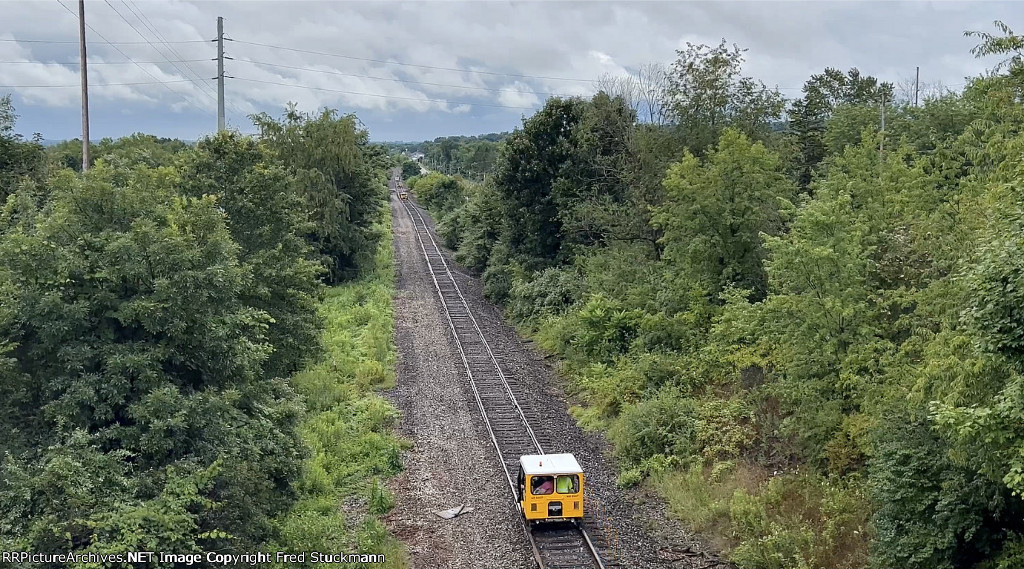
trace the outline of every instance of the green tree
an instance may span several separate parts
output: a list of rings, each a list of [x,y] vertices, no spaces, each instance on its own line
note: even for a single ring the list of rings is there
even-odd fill
[[[21,135],[14,133],[17,116],[9,95],[0,98],[0,204],[6,201],[7,197],[15,191],[19,183],[26,179],[40,182],[45,174],[45,150],[39,142],[40,136],[36,135],[31,141],[25,141]]]
[[[407,160],[402,163],[402,174],[403,178],[407,179],[420,174],[421,173],[421,169],[419,164],[411,160]]]
[[[1020,500],[1010,496],[1008,491],[971,469],[955,463],[948,458],[949,449],[922,420],[893,415],[879,434],[876,454],[869,466],[870,487],[878,507],[873,520],[877,535],[873,548],[873,560],[876,567],[904,567],[910,569],[951,569],[955,567],[970,567],[992,557],[1006,535],[996,520],[1004,519],[1011,525],[1019,526],[1022,510]]]
[[[181,190],[186,195],[197,197],[215,196],[219,205],[226,213],[232,238],[240,245],[239,260],[251,271],[252,280],[243,295],[246,303],[267,313],[272,319],[267,328],[267,338],[274,351],[266,366],[267,374],[285,377],[297,371],[304,360],[319,352],[319,333],[322,323],[316,311],[323,289],[317,280],[323,269],[314,259],[313,252],[302,236],[313,230],[304,214],[304,205],[295,179],[251,139],[232,133],[221,133],[199,143],[197,150],[185,156],[181,166]]]
[[[668,196],[665,205],[657,211],[654,222],[664,230],[665,258],[675,264],[693,283],[700,283],[716,294],[729,285],[752,290],[762,299],[768,289],[762,263],[766,255],[761,234],[777,235],[784,229],[780,209],[797,194],[795,188],[780,171],[779,158],[760,143],[753,142],[740,132],[728,128],[704,164],[691,154],[670,168],[664,182]]]
[[[299,406],[286,382],[265,379],[264,367],[272,349],[265,336],[270,317],[244,301],[253,274],[242,262],[214,197],[182,198],[175,193],[173,170],[135,170],[122,185],[118,174],[101,163],[83,179],[67,171],[58,174],[48,210],[0,236],[0,289],[14,293],[0,298],[0,314],[5,314],[0,345],[17,346],[8,355],[1,414],[19,427],[5,440],[0,509],[19,514],[0,525],[5,540],[38,550],[110,551],[138,547],[255,548],[273,533],[271,519],[291,502],[289,483],[296,476],[301,452],[295,428]]]
[[[380,172],[376,171],[369,154],[377,152],[369,145],[367,132],[359,127],[355,115],[339,116],[336,111],[326,109],[317,115],[304,115],[290,110],[280,123],[265,114],[257,115],[254,120],[266,145],[300,181],[300,194],[305,201],[305,213],[312,222],[312,228],[305,236],[321,255],[328,270],[328,279],[332,284],[351,277],[370,261],[380,235],[373,228],[387,193]]]
[[[720,45],[713,47],[688,43],[686,49],[677,51],[678,57],[668,74],[667,105],[669,114],[680,133],[680,138],[693,155],[700,156],[715,145],[721,132],[727,128],[733,128],[756,140],[766,140],[772,121],[781,117],[785,101],[778,91],[767,88],[763,83],[741,75],[744,50],[734,45],[731,50],[723,39]]]
[[[549,98],[542,109],[523,123],[523,128],[517,130],[506,139],[500,155],[495,177],[495,186],[500,193],[506,221],[507,241],[511,255],[534,261],[549,262],[558,258],[562,247],[562,224],[559,217],[559,195],[576,187],[565,176],[567,167],[571,167],[578,152],[572,135],[583,119],[586,103],[580,99]]]
[[[981,42],[970,51],[977,57],[982,57],[990,55],[1004,55],[1009,56],[999,63],[992,71],[997,72],[1006,70],[1009,77],[1019,88],[1024,87],[1024,37],[1016,35],[1007,24],[997,20],[993,25],[1003,34],[999,36],[987,32],[977,31],[965,31],[964,36],[980,38]]]
[[[792,102],[789,112],[790,129],[795,137],[800,152],[799,185],[805,189],[810,183],[813,170],[829,154],[824,138],[826,123],[838,107],[845,105],[880,106],[884,100],[892,104],[893,96],[892,84],[880,83],[873,76],[862,76],[855,67],[845,74],[835,68],[826,68],[823,73],[814,75],[803,85],[803,97]]]

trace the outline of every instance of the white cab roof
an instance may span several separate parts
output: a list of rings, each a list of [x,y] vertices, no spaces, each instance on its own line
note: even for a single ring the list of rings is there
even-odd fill
[[[582,473],[580,465],[572,454],[566,453],[564,454],[528,455],[521,456],[520,463],[526,475],[546,475],[576,473]]]

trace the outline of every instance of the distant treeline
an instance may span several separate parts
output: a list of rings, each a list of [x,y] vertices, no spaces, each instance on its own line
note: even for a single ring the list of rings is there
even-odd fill
[[[432,141],[413,143],[385,143],[386,147],[393,151],[409,154],[420,153],[424,155],[422,162],[428,169],[435,170],[448,174],[459,175],[473,179],[482,179],[484,175],[492,173],[496,162],[499,143],[510,135],[506,133],[494,133],[477,136],[462,136],[440,137]]]

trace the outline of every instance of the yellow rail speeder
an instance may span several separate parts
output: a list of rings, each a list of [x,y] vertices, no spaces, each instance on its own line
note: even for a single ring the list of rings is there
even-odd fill
[[[532,524],[536,522],[578,520],[583,517],[583,499],[584,477],[580,465],[572,454],[529,455],[521,456],[517,487],[518,505],[528,523]]]

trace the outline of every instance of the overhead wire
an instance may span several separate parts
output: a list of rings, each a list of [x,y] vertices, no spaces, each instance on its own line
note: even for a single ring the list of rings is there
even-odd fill
[[[170,45],[177,42],[169,42],[164,36],[153,22],[153,20],[142,11],[142,7],[137,4],[132,0],[121,0],[122,3],[145,25],[147,29],[154,33],[160,41],[164,43],[173,54],[179,57],[178,52]],[[224,102],[227,106],[228,110],[244,118],[247,116],[232,100],[225,95]],[[204,84],[208,86],[211,91],[216,91],[210,79],[204,76],[195,70],[186,62],[185,67],[197,77],[202,78]]]
[[[39,40],[8,38],[0,38],[0,42],[33,43],[58,44],[80,44],[78,40]],[[143,45],[150,42],[112,42],[104,40],[111,45]],[[185,40],[181,41],[168,42],[176,44],[201,43],[207,43],[207,40]],[[77,17],[75,13],[62,4],[63,7],[68,10]]]
[[[416,64],[405,62],[361,57],[315,50],[310,50],[242,40],[227,40],[236,43],[300,53],[310,54],[383,64],[473,74],[530,79],[554,80],[594,84],[596,79],[571,78],[552,76],[507,73],[472,69]],[[239,59],[235,61],[281,68],[352,77],[421,85],[501,93],[511,91],[506,88],[493,88],[430,82],[396,78],[391,78],[329,70],[272,63],[250,59]],[[574,94],[534,90],[516,90],[511,92],[526,94],[568,97]],[[803,87],[783,87],[775,86],[774,89],[780,90],[799,91]],[[500,107],[521,108],[527,107],[512,107],[505,105],[492,105]],[[367,94],[373,96],[385,96]]]
[[[108,7],[118,15],[138,36],[147,41],[148,45],[154,49],[159,55],[163,57],[184,77],[188,77],[188,74],[180,67],[176,63],[170,62],[170,58],[139,31],[137,27],[133,24],[118,10],[117,10],[109,0],[104,0]],[[198,85],[200,92],[216,101],[216,95],[212,94]],[[201,80],[201,77],[193,73],[193,75]],[[173,54],[180,59],[181,55]]]
[[[166,82],[160,80],[140,64],[136,62],[123,51],[108,40],[86,21],[85,26],[98,36],[102,40],[109,45],[129,61],[133,63],[141,70],[156,81],[162,84],[167,90],[180,96],[188,103],[205,112],[211,112],[204,108],[197,104],[190,98],[184,94],[169,87]],[[56,0],[60,5],[77,19],[79,19],[79,15],[66,6],[62,0]]]
[[[136,17],[141,22],[177,57],[181,57],[171,44],[155,25],[143,11],[142,7],[130,0],[121,0],[121,3],[125,5]],[[213,86],[210,79],[196,71],[191,65],[185,62],[185,67],[191,71],[195,77],[200,78],[204,84],[208,86],[211,92],[216,92],[216,87]],[[245,118],[246,114],[237,107],[230,98],[225,97],[225,101],[227,109]]]
[[[303,49],[257,42],[224,38],[235,43],[271,49],[389,65],[500,77],[564,81],[592,84],[597,80],[551,76],[508,73],[475,69],[438,66],[362,57],[323,51]],[[236,61],[253,65],[391,82],[488,92],[546,96],[573,96],[546,91],[483,87],[350,73],[331,69],[321,69],[260,61],[255,59],[237,59]],[[483,103],[424,97],[409,97],[362,92],[243,77],[231,77],[235,80],[345,94],[389,99],[515,109],[531,110],[536,107]],[[132,0],[119,0],[131,12],[176,59],[166,57],[164,62],[171,63],[184,76],[189,76],[176,63],[183,63],[195,77],[208,88],[213,89],[209,81],[187,64],[205,60],[185,59],[171,45],[176,44],[203,43],[207,40],[168,41],[156,28],[153,23]],[[128,63],[142,67],[114,45],[149,45],[162,55],[166,55],[117,9],[107,0],[103,1],[146,42],[111,42],[87,24],[89,28],[108,44],[128,59]],[[11,41],[31,43],[78,43],[64,40],[32,40],[0,39],[0,41]],[[803,87],[780,87],[776,85],[772,88],[782,91],[798,91]],[[207,96],[214,97],[194,80],[190,80]],[[180,95],[194,106],[198,106],[186,96],[168,87],[173,92]],[[243,114],[230,102],[226,102],[237,114]],[[77,17],[75,13],[58,0],[63,7]],[[112,64],[121,62],[96,62],[100,64]],[[32,63],[28,62],[0,62],[5,63]],[[150,77],[157,78],[142,68]],[[157,83],[169,83],[157,79]]]
[[[137,61],[130,61],[116,62],[108,61],[87,61],[88,65],[130,65],[134,63],[151,64],[157,64],[167,62],[169,60],[147,61]],[[0,64],[23,64],[46,65],[79,65],[80,61],[62,62],[28,61],[23,60],[21,61],[0,61]],[[195,59],[193,60],[174,60],[178,62],[187,61],[197,62],[208,60],[202,59]]]
[[[146,85],[174,83],[195,82],[191,79],[181,79],[177,80],[132,82],[102,83],[90,83],[89,87],[125,86]],[[60,85],[50,85],[46,84],[40,85],[0,85],[0,88],[78,88],[82,86],[76,82],[76,84]]]
[[[151,32],[162,42],[175,57],[182,57],[171,45],[157,28],[155,24],[146,16],[141,7],[130,0],[120,0],[123,5]],[[216,92],[216,89],[209,79],[193,69],[187,62],[183,62],[185,66],[195,77],[200,79],[212,92]],[[243,116],[246,114],[236,108],[231,100],[226,98],[226,105],[233,111]]]

